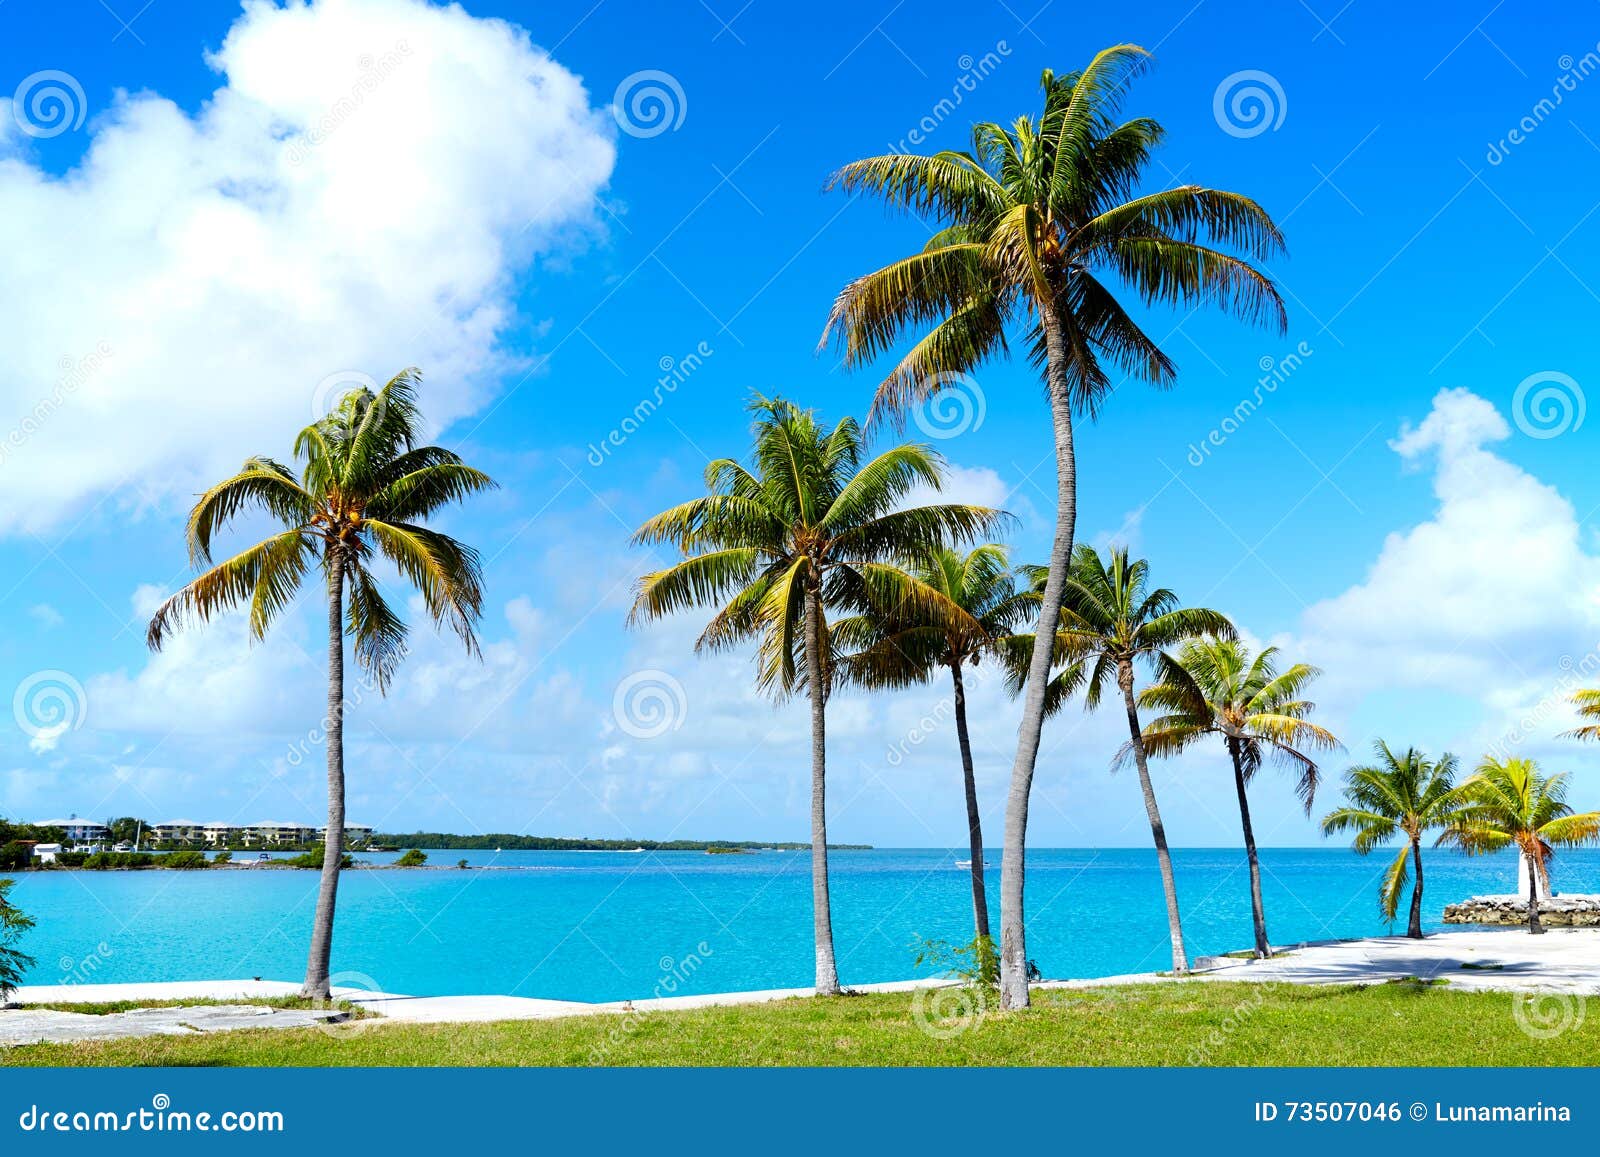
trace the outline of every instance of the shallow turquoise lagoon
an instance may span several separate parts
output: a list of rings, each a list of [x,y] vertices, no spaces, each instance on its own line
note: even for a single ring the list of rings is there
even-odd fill
[[[809,854],[797,851],[725,857],[686,853],[433,852],[432,864],[473,863],[475,870],[362,870],[342,876],[333,964],[348,983],[413,994],[495,993],[588,1001],[806,985],[812,977]],[[39,961],[27,980],[42,983],[239,978],[298,979],[302,973],[318,876],[300,871],[29,873],[19,877],[12,899],[39,922],[22,946]],[[1028,881],[1029,951],[1047,977],[1084,977],[1163,968],[1169,964],[1163,903],[1152,851],[1037,849],[1030,853]],[[930,849],[884,849],[831,855],[838,968],[846,985],[915,976],[914,944],[925,938],[971,939],[967,873],[953,865],[964,852]],[[1323,849],[1265,849],[1262,854],[1269,930],[1278,943],[1389,932],[1377,909],[1377,883],[1389,857]],[[1179,849],[1175,856],[1190,952],[1203,955],[1246,947],[1251,941],[1244,857],[1240,850]],[[1427,923],[1438,928],[1444,904],[1475,893],[1512,891],[1516,864],[1507,854],[1475,859],[1436,850],[1425,854]],[[1600,850],[1559,855],[1554,883],[1560,892],[1600,891]],[[992,850],[989,887],[998,893],[998,850]]]

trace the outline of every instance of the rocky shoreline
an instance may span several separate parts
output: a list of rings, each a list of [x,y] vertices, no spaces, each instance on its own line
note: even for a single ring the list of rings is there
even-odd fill
[[[1443,921],[1448,924],[1522,925],[1527,923],[1528,911],[1526,897],[1498,895],[1472,897],[1461,902],[1444,906]],[[1541,922],[1552,927],[1600,927],[1600,895],[1573,895],[1541,898],[1538,907]]]

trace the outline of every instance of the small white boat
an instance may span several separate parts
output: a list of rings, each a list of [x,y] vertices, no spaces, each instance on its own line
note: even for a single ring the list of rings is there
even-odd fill
[[[955,866],[959,869],[970,869],[972,866],[972,861],[969,859],[965,860],[959,860],[955,861]],[[986,868],[993,865],[985,859],[981,865]]]

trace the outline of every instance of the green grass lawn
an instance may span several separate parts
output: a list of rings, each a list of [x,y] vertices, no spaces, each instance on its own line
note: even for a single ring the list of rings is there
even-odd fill
[[[1587,1065],[1600,1055],[1600,1016],[1544,1040],[1525,1035],[1513,1013],[1515,997],[1407,983],[1330,987],[1190,982],[1036,993],[1034,1007],[1026,1012],[942,1018],[914,994],[881,994],[690,1011],[462,1025],[408,1025],[371,1020],[332,1030],[249,1030],[183,1038],[165,1037],[0,1049],[0,1065],[308,1065],[739,1065]]]

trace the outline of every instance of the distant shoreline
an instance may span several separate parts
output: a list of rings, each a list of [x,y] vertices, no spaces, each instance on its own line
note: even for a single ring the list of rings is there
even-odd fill
[[[768,850],[787,851],[810,850],[810,842],[774,842],[718,840],[673,840],[669,841],[540,837],[492,833],[478,837],[436,832],[414,832],[409,833],[373,833],[370,844],[426,850],[515,851],[590,851],[625,852],[741,850],[752,851]],[[830,851],[851,851],[874,850],[872,845],[828,844]]]

